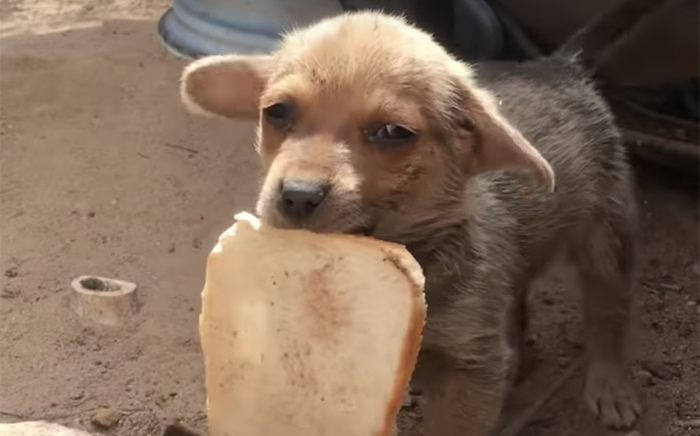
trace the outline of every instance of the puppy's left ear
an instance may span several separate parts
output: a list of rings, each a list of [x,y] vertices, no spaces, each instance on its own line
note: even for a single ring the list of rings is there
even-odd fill
[[[539,185],[543,186],[550,192],[554,191],[555,181],[554,173],[550,165],[534,146],[514,127],[500,114],[493,99],[487,92],[477,89],[473,89],[468,92],[466,105],[472,139],[472,144],[465,162],[468,171],[473,174],[496,170],[513,170],[522,169],[530,171],[535,177]]]
[[[272,57],[267,55],[226,55],[222,56],[207,56],[192,63],[186,67],[182,75],[180,92],[182,101],[187,110],[197,115],[216,115],[228,118],[257,118],[259,111],[260,96],[266,86],[272,66]]]

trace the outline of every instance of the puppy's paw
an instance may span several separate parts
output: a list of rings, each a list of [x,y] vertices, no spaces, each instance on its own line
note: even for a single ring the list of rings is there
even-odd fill
[[[641,413],[641,407],[634,384],[621,367],[592,365],[587,372],[584,394],[587,405],[606,427],[618,429],[630,428],[636,421]]]

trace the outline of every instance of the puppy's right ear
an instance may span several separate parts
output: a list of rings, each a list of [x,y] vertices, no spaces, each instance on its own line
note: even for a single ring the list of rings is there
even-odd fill
[[[180,89],[182,102],[189,112],[200,115],[216,115],[228,118],[257,118],[259,111],[259,104],[260,96],[265,88],[272,68],[272,57],[268,55],[225,55],[223,56],[208,56],[193,62],[186,67],[182,75]]]

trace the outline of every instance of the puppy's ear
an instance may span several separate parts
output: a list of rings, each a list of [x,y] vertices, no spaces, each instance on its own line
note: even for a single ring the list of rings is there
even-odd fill
[[[181,80],[181,98],[186,109],[192,113],[200,115],[216,115],[228,118],[253,118],[258,116],[260,96],[266,86],[272,65],[272,57],[267,55],[227,55],[223,56],[208,56],[194,62],[185,68]]]
[[[499,112],[492,98],[487,92],[477,89],[473,89],[468,92],[466,104],[467,108],[468,128],[471,132],[472,140],[472,146],[466,158],[467,170],[473,174],[496,170],[510,170],[525,169],[532,173],[539,184],[545,187],[550,192],[554,190],[555,180],[554,173],[549,163],[545,159],[516,128],[511,125]]]

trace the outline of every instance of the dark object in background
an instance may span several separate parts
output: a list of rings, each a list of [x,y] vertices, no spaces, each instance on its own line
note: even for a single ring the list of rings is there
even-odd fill
[[[454,30],[455,24],[454,15],[453,0],[434,0],[432,1],[418,0],[415,3],[415,14],[417,22],[424,28],[430,31],[441,44],[451,49],[454,49]]]
[[[697,174],[699,160],[698,107],[698,75],[700,50],[698,32],[700,25],[700,3],[696,0],[618,0],[611,13],[592,19],[586,27],[596,26],[598,39],[612,41],[599,47],[587,46],[596,43],[596,38],[590,41],[577,41],[577,37],[570,38],[566,44],[581,45],[587,57],[581,60],[593,69],[604,93],[616,114],[633,152],[654,162],[689,170]],[[645,18],[632,25],[629,18],[641,15]]]
[[[498,18],[492,9],[485,0],[417,0],[415,14],[419,23],[430,30],[442,44],[469,60],[490,59],[497,57],[504,51],[504,31]]]
[[[453,52],[463,58],[470,61],[487,60],[524,60],[539,55],[540,51],[531,41],[523,36],[523,32],[509,12],[493,5],[488,0],[415,0],[415,20],[418,25],[434,34],[437,40]]]
[[[343,0],[350,7],[383,8],[406,13],[455,54],[469,61],[490,60],[525,60],[548,54],[557,49],[577,31],[611,8],[624,4],[622,12],[609,23],[610,31],[620,35],[616,42],[596,55],[595,69],[602,91],[613,109],[629,143],[631,152],[642,158],[697,174],[700,169],[700,98],[700,2],[696,0],[617,0],[613,4],[608,0],[441,0]],[[646,18],[632,28],[625,23],[624,8],[647,9]]]

